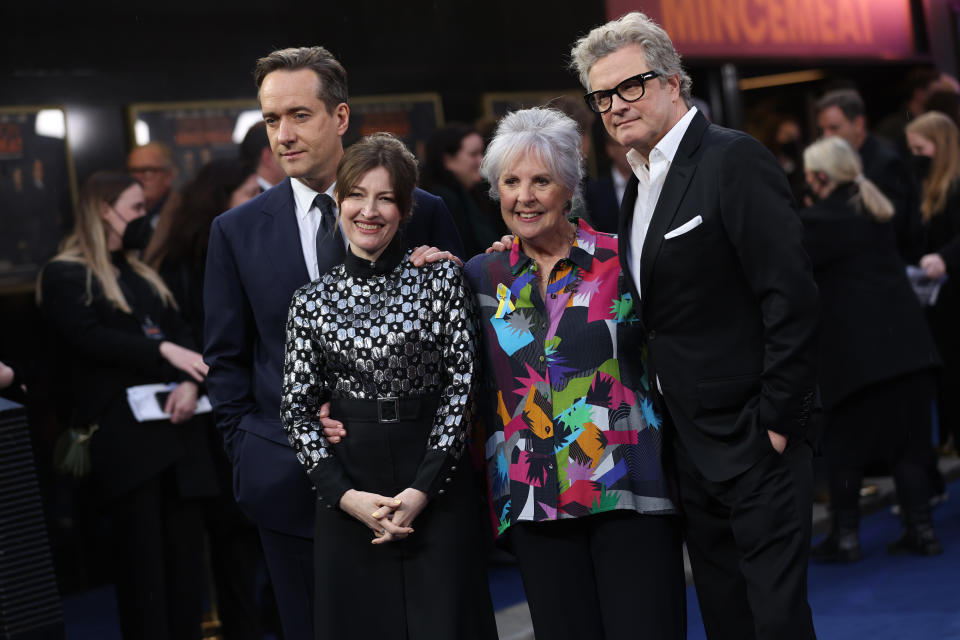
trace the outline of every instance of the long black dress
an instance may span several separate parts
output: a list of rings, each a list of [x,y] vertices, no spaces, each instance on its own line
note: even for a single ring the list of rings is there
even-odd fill
[[[316,637],[331,640],[354,638],[441,639],[496,638],[495,624],[483,563],[480,519],[468,463],[460,463],[470,422],[476,349],[475,314],[459,268],[445,261],[418,268],[409,263],[398,236],[375,264],[348,253],[345,262],[293,295],[288,323],[281,414],[284,427],[318,494],[315,540]],[[338,507],[341,496],[350,488],[393,496],[409,486],[424,491],[431,500],[413,524],[415,532],[402,541],[372,546],[372,531]],[[333,447],[323,437],[316,416],[320,404],[330,399],[332,415],[345,423],[349,436]]]

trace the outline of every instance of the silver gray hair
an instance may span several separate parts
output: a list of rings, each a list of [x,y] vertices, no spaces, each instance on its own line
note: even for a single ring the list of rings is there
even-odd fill
[[[524,155],[531,153],[543,162],[553,179],[570,190],[575,200],[580,198],[580,186],[583,174],[583,164],[581,156],[581,136],[575,121],[560,111],[552,108],[535,107],[509,113],[500,120],[493,138],[487,148],[480,169],[482,175],[490,183],[490,197],[499,201],[498,187],[500,176]]]
[[[653,70],[661,74],[661,85],[668,76],[678,75],[680,85],[680,95],[688,105],[690,104],[692,83],[691,78],[682,67],[681,58],[665,30],[641,12],[631,12],[618,19],[595,28],[575,43],[572,49],[570,66],[579,74],[580,81],[587,91],[592,91],[588,77],[591,67],[600,59],[626,46],[633,44],[641,46],[647,62]]]

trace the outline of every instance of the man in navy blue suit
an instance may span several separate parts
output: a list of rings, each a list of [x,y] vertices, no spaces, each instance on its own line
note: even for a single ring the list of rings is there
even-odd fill
[[[205,360],[210,367],[207,383],[218,426],[234,468],[234,489],[239,504],[258,525],[287,640],[313,640],[313,528],[316,496],[281,426],[279,409],[284,352],[284,330],[292,293],[343,260],[344,241],[335,222],[335,203],[332,198],[336,169],[343,154],[342,137],[350,124],[346,72],[337,60],[322,46],[278,50],[259,60],[254,70],[259,99],[272,151],[289,178],[250,201],[217,217],[212,225],[205,278]],[[441,199],[418,190],[406,237],[409,246],[430,245],[461,256],[463,249],[453,221]]]

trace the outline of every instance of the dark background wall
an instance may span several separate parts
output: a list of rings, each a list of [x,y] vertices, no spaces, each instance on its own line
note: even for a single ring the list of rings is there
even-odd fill
[[[511,0],[400,1],[360,0],[297,2],[288,1],[215,3],[174,0],[140,5],[98,1],[66,4],[41,0],[37,2],[4,3],[5,36],[0,40],[0,105],[66,104],[69,135],[79,182],[96,169],[121,166],[130,142],[124,107],[135,102],[252,98],[254,94],[251,71],[255,59],[279,47],[321,44],[331,50],[349,70],[351,95],[440,91],[447,120],[472,120],[481,115],[480,94],[486,91],[551,90],[577,87],[576,77],[564,68],[571,42],[605,18],[600,0],[571,3]]]

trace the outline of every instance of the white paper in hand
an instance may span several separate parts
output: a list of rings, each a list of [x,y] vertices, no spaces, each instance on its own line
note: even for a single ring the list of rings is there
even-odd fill
[[[129,387],[126,390],[128,403],[135,418],[139,422],[168,419],[172,416],[164,411],[164,405],[158,399],[158,394],[167,394],[177,387],[177,383],[159,383]],[[198,400],[195,415],[212,411],[212,407],[207,396],[203,395]]]

